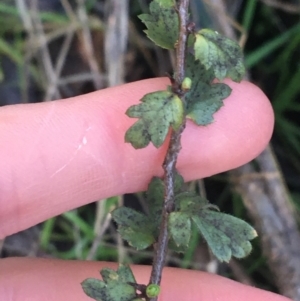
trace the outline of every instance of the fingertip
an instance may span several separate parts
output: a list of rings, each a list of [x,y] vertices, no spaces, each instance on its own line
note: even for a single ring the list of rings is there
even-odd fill
[[[247,163],[259,155],[265,148],[269,142],[273,132],[274,124],[274,114],[270,102],[264,93],[256,86],[248,82],[237,83],[227,80],[226,82],[232,89],[232,93],[228,98],[224,100],[224,105],[219,111],[214,114],[214,122],[208,126],[200,127],[189,121],[187,125],[187,130],[183,133],[182,142],[183,148],[179,156],[178,169],[182,170],[185,180],[189,181],[198,178],[201,173],[206,177],[235,168]]]

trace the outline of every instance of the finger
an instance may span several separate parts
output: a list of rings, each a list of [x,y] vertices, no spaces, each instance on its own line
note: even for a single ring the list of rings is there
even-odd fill
[[[67,300],[78,301],[83,301],[92,300],[84,294],[81,288],[80,283],[87,278],[91,277],[100,279],[99,271],[104,267],[116,268],[116,264],[99,262],[67,261],[57,260],[26,258],[11,258],[0,260],[0,296],[7,301],[21,301],[25,300],[36,301],[63,301]],[[161,291],[159,301],[179,301],[186,300],[195,301],[201,300],[212,301],[216,300],[229,301],[253,301],[290,301],[289,299],[278,295],[238,283],[234,281],[212,274],[196,271],[171,268],[165,268],[162,279]],[[138,283],[148,284],[150,272],[150,267],[144,266],[133,266],[133,271]]]
[[[161,167],[166,149],[166,144],[157,150],[151,145],[141,150],[136,150],[129,144],[124,143],[124,133],[136,120],[127,117],[124,113],[129,106],[137,103],[145,93],[165,88],[168,82],[164,79],[152,79],[120,86],[65,100],[36,104],[18,105],[5,107],[0,110],[0,139],[1,143],[0,178],[0,238],[26,228],[65,211],[96,200],[119,194],[144,190],[153,175],[162,175]],[[215,122],[205,127],[199,127],[189,122],[182,138],[182,148],[177,167],[186,180],[206,177],[238,166],[251,160],[263,150],[271,136],[273,125],[273,112],[265,95],[255,86],[246,82],[239,84],[228,82],[233,89],[231,96],[225,100],[225,106],[215,114]]]

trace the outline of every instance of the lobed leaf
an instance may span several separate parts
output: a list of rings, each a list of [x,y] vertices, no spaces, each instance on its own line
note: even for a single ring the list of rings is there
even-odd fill
[[[231,78],[233,81],[240,82],[245,74],[245,69],[243,61],[243,56],[242,51],[239,45],[234,41],[222,35],[215,31],[208,29],[202,29],[195,34],[195,40],[194,44],[195,58],[201,62],[205,66],[206,70],[213,69],[213,74],[217,79],[222,80],[227,77]]]
[[[117,272],[109,268],[105,268],[100,271],[103,281],[93,278],[89,278],[82,282],[81,284],[84,291],[88,296],[96,300],[103,301],[131,301],[137,298],[136,290],[133,286],[127,283],[136,283],[135,279],[131,270],[129,266],[125,265],[119,265]]]
[[[174,130],[178,130],[183,121],[184,115],[184,108],[181,99],[176,95],[169,91],[160,91],[151,93],[145,95],[141,100],[142,103],[138,105],[134,105],[129,108],[126,113],[129,117],[136,118],[141,118],[133,126],[129,128],[125,135],[125,141],[131,143],[135,149],[146,147],[151,141],[157,148],[161,146],[165,140],[170,127],[171,126]]]
[[[155,0],[149,4],[150,14],[143,14],[139,15],[140,20],[146,25],[147,29],[145,32],[150,40],[151,40],[157,45],[163,48],[168,49],[174,49],[178,38],[179,30],[179,24],[178,17],[177,13],[175,9],[175,4],[173,0]]]
[[[193,84],[190,90],[186,93],[185,97],[186,105],[186,111],[187,117],[191,119],[198,125],[207,125],[214,121],[213,114],[218,111],[223,104],[223,100],[229,96],[231,92],[231,88],[227,85],[222,83],[212,83],[215,77],[213,72],[211,69],[207,70],[205,68],[199,61],[195,61],[194,57],[190,53],[187,57],[186,68],[186,76],[191,78]]]
[[[224,213],[213,211],[209,209],[203,209],[191,218],[207,242],[213,254],[221,261],[229,262],[232,256],[239,258],[242,258],[248,255],[251,251],[252,247],[249,241],[256,237],[257,235],[256,231],[248,224],[246,222],[235,217]]]
[[[113,218],[118,225],[118,231],[121,235],[123,239],[127,241],[131,246],[139,250],[145,249],[151,245],[155,242],[154,232],[154,226],[147,216],[132,209],[127,207],[119,207],[111,213]]]

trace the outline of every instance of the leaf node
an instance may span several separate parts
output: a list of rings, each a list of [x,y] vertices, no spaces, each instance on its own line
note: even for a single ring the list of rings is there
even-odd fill
[[[133,247],[141,250],[146,248],[153,244],[157,240],[159,233],[159,228],[161,221],[161,217],[164,199],[164,185],[163,180],[157,177],[153,177],[148,187],[147,196],[147,208],[146,206],[147,215],[127,207],[119,207],[112,212],[112,217],[118,226],[118,230],[124,240],[125,240]],[[182,176],[175,172],[175,193],[179,193],[183,184],[183,180]]]
[[[229,96],[231,92],[231,88],[227,85],[222,83],[212,83],[215,77],[213,72],[211,69],[207,70],[205,68],[199,61],[195,61],[194,57],[191,53],[187,56],[186,69],[186,76],[190,78],[192,82],[191,88],[185,95],[186,107],[186,111],[187,117],[191,119],[198,125],[207,125],[214,121],[213,114],[220,109],[223,104],[223,100]]]

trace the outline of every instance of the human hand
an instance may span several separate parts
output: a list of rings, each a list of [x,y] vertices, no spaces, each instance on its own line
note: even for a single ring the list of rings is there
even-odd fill
[[[1,143],[0,180],[1,193],[0,198],[0,238],[15,233],[63,212],[94,201],[116,195],[144,190],[153,175],[162,175],[162,163],[166,149],[166,144],[157,150],[151,145],[141,150],[134,150],[131,145],[124,143],[124,133],[135,120],[128,118],[124,113],[130,105],[136,103],[145,93],[166,88],[167,79],[151,79],[108,89],[64,100],[37,104],[16,105],[0,108],[0,139]],[[226,105],[215,115],[215,122],[207,127],[199,127],[189,122],[182,138],[183,149],[180,153],[177,168],[187,181],[208,176],[234,168],[251,160],[261,152],[270,138],[273,127],[273,112],[267,99],[258,88],[247,82],[239,84],[227,82],[233,89],[231,96],[225,100]],[[10,258],[0,260],[0,300],[11,301],[27,300],[34,301],[63,301],[67,300],[78,301],[90,300],[82,291],[80,284],[86,277],[99,277],[98,272],[102,267],[116,267],[113,263],[69,261],[48,259]],[[284,297],[240,284],[222,277],[201,272],[167,268],[164,272],[160,300],[215,300],[220,298],[224,301],[246,300],[283,301],[288,299]],[[137,265],[133,269],[139,283],[148,283],[150,268]]]

